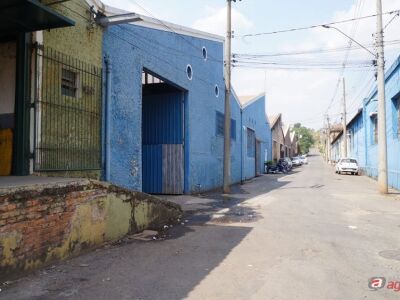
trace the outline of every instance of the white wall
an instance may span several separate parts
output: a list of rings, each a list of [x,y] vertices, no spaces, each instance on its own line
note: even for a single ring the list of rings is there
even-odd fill
[[[9,42],[7,43],[0,43],[0,114],[5,114],[14,113],[15,99],[15,91],[16,69],[16,42]]]

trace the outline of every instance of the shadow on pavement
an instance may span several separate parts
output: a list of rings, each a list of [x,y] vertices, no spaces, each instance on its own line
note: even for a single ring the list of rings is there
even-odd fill
[[[232,186],[232,195],[222,195],[219,190],[195,196],[184,196],[176,197],[174,202],[184,205],[185,216],[180,225],[167,230],[165,239],[146,242],[133,241],[106,246],[88,254],[59,263],[51,267],[37,271],[4,288],[1,294],[2,299],[63,299],[67,298],[76,299],[184,299],[214,269],[222,264],[231,251],[252,231],[252,227],[247,225],[262,218],[259,212],[253,207],[246,205],[245,201],[282,187],[291,182],[282,178],[289,175],[275,174],[253,179],[242,185]]]

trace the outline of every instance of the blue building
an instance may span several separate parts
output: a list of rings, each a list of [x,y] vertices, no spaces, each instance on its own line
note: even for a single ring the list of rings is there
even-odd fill
[[[265,112],[265,93],[257,96],[243,97],[239,97],[242,108],[242,119],[241,123],[242,133],[242,161],[241,172],[242,180],[246,180],[264,173],[264,163],[272,158],[272,143],[271,130]]]
[[[377,125],[378,121],[377,102],[377,89],[375,88],[371,94],[363,102],[363,106],[347,125],[348,134],[347,141],[350,156],[357,159],[364,173],[370,177],[377,178],[378,174],[378,136]],[[400,56],[387,71],[385,75],[386,111],[387,145],[388,171],[388,181],[390,186],[395,188],[400,189],[400,160],[399,156],[400,150],[400,114],[399,109],[400,105]],[[340,137],[332,141],[331,158],[342,141],[344,137]]]
[[[386,96],[385,100],[386,106],[386,118],[387,140],[388,175],[388,182],[391,187],[400,188],[400,159],[399,155],[400,151],[400,134],[399,130],[400,122],[399,106],[400,98],[400,56],[393,65],[387,70],[385,78],[385,90]],[[377,122],[378,118],[377,107],[377,90],[375,89],[369,97],[364,102],[363,108],[364,114],[365,145],[366,149],[365,158],[365,172],[372,177],[377,178],[378,174],[378,141]]]
[[[118,19],[117,23],[110,22],[105,30],[103,48],[105,59],[105,139],[105,179],[114,183],[128,188],[156,194],[177,194],[198,192],[221,187],[223,182],[224,96],[223,55],[224,39],[221,37],[142,16],[138,16],[139,21],[132,24],[124,24],[123,17]],[[254,110],[249,107],[243,110],[237,98],[232,94],[231,103],[231,113],[232,183],[239,182],[242,178],[242,114]],[[257,133],[263,152],[267,144],[268,133]],[[249,126],[250,119],[245,117],[247,127],[259,131],[263,122]],[[265,100],[254,101],[255,106],[263,106],[265,112]],[[127,16],[126,22],[131,22],[131,16]],[[251,171],[243,178],[249,178]]]

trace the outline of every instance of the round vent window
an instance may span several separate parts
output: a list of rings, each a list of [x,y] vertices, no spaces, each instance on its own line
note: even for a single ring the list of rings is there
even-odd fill
[[[216,97],[219,97],[219,88],[217,84],[215,87],[215,93]]]
[[[191,65],[187,65],[187,69],[186,70],[188,79],[191,80],[192,80],[193,76],[193,71]]]
[[[204,46],[202,49],[202,53],[204,60],[207,60],[207,50]]]

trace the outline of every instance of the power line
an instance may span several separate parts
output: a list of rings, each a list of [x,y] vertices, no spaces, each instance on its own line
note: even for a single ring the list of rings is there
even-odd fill
[[[358,4],[356,9],[354,13],[354,17],[353,19],[357,22],[353,23],[349,40],[348,45],[343,63],[342,68],[340,71],[333,95],[326,111],[325,114],[327,114],[334,103],[335,100],[337,95],[341,80],[342,76],[343,77],[350,52],[350,50],[349,50],[352,46],[353,40],[353,36],[356,34],[358,22],[359,18],[357,18],[357,14],[360,12],[361,14],[362,1],[364,0],[360,0],[357,4]]]
[[[132,0],[127,0],[134,3],[147,13],[161,25],[168,29],[170,31],[174,33],[180,38],[182,39],[191,46],[195,49],[197,50],[199,49],[197,45],[194,44],[189,40],[182,35],[177,33],[175,30],[163,21],[159,19],[152,13],[137,2],[138,1]],[[210,55],[209,57],[215,60],[219,60],[218,59],[213,57]]]
[[[385,29],[393,22],[396,17],[400,16],[400,11],[398,11],[388,22],[383,29],[383,30],[387,30]]]
[[[146,50],[140,47],[139,45],[135,44],[128,40],[110,31],[108,33],[114,36],[136,48],[139,49],[148,55],[149,55],[159,60],[164,62],[180,72],[184,72],[186,75],[186,71],[182,69],[177,68],[177,67],[167,60],[164,59],[159,56],[154,56],[156,55],[151,54]],[[77,15],[78,16],[87,21],[93,21],[88,18],[82,15],[78,12],[62,4],[61,5]],[[214,88],[216,83],[212,83],[198,76],[196,76],[196,78],[205,83],[208,85],[212,86]],[[117,27],[121,28],[123,31],[125,27],[121,27],[121,25],[117,25]]]
[[[324,70],[329,71],[336,70],[340,70],[343,68],[339,67],[326,67],[320,66],[312,67],[308,66],[301,67],[303,66],[277,66],[271,65],[267,66],[263,65],[254,65],[238,64],[234,64],[233,67],[236,68],[252,69],[269,70],[285,70],[306,71],[312,71],[319,70],[323,71]],[[364,72],[366,68],[371,67],[369,66],[363,66],[359,67],[353,67],[347,70],[350,70],[348,71],[360,72]]]
[[[307,26],[305,27],[300,27],[282,30],[273,31],[269,32],[264,32],[251,34],[247,34],[238,36],[243,38],[248,37],[253,37],[265,35],[271,35],[275,34],[291,32],[305,30],[317,28],[319,27],[332,25],[345,23],[352,22],[365,19],[372,18],[377,16],[377,14],[372,14],[374,15],[370,15],[356,18],[349,19],[333,22],[321,24]],[[400,12],[400,10],[394,10],[392,11],[386,12],[381,15],[387,15]]]
[[[189,54],[185,51],[181,51],[175,48],[169,47],[161,43],[154,39],[151,39],[137,32],[131,30],[127,27],[122,25],[116,25],[118,26],[126,32],[132,36],[136,38],[141,38],[149,42],[150,43],[155,44],[166,49],[168,49],[172,51],[173,52],[169,52],[169,53],[177,55],[177,54],[182,55],[188,57],[204,60],[204,58],[202,54],[197,55]],[[215,59],[211,58],[207,53],[207,61],[209,58],[209,60],[222,63],[225,62],[221,59]]]
[[[268,60],[263,59],[251,58],[243,58],[241,59],[234,59],[233,62],[236,63],[258,64],[275,65],[296,66],[300,65],[305,66],[338,66],[342,67],[343,63],[338,61],[328,60],[321,61],[315,60],[272,60],[268,59]],[[373,63],[369,60],[356,60],[352,61],[348,61],[347,64],[349,66],[356,66],[354,67],[361,66],[370,65]]]
[[[151,56],[169,65],[176,70],[180,72],[182,72],[186,74],[186,71],[177,67],[173,64],[167,60],[160,57],[152,54],[148,51],[143,48],[142,48],[135,43],[133,43],[130,41],[110,31],[109,34],[110,34],[129,44],[134,47],[140,50],[147,55]],[[215,87],[215,83],[212,83],[198,76],[196,78],[203,82],[207,84],[207,88],[209,84],[211,86],[214,88]]]

